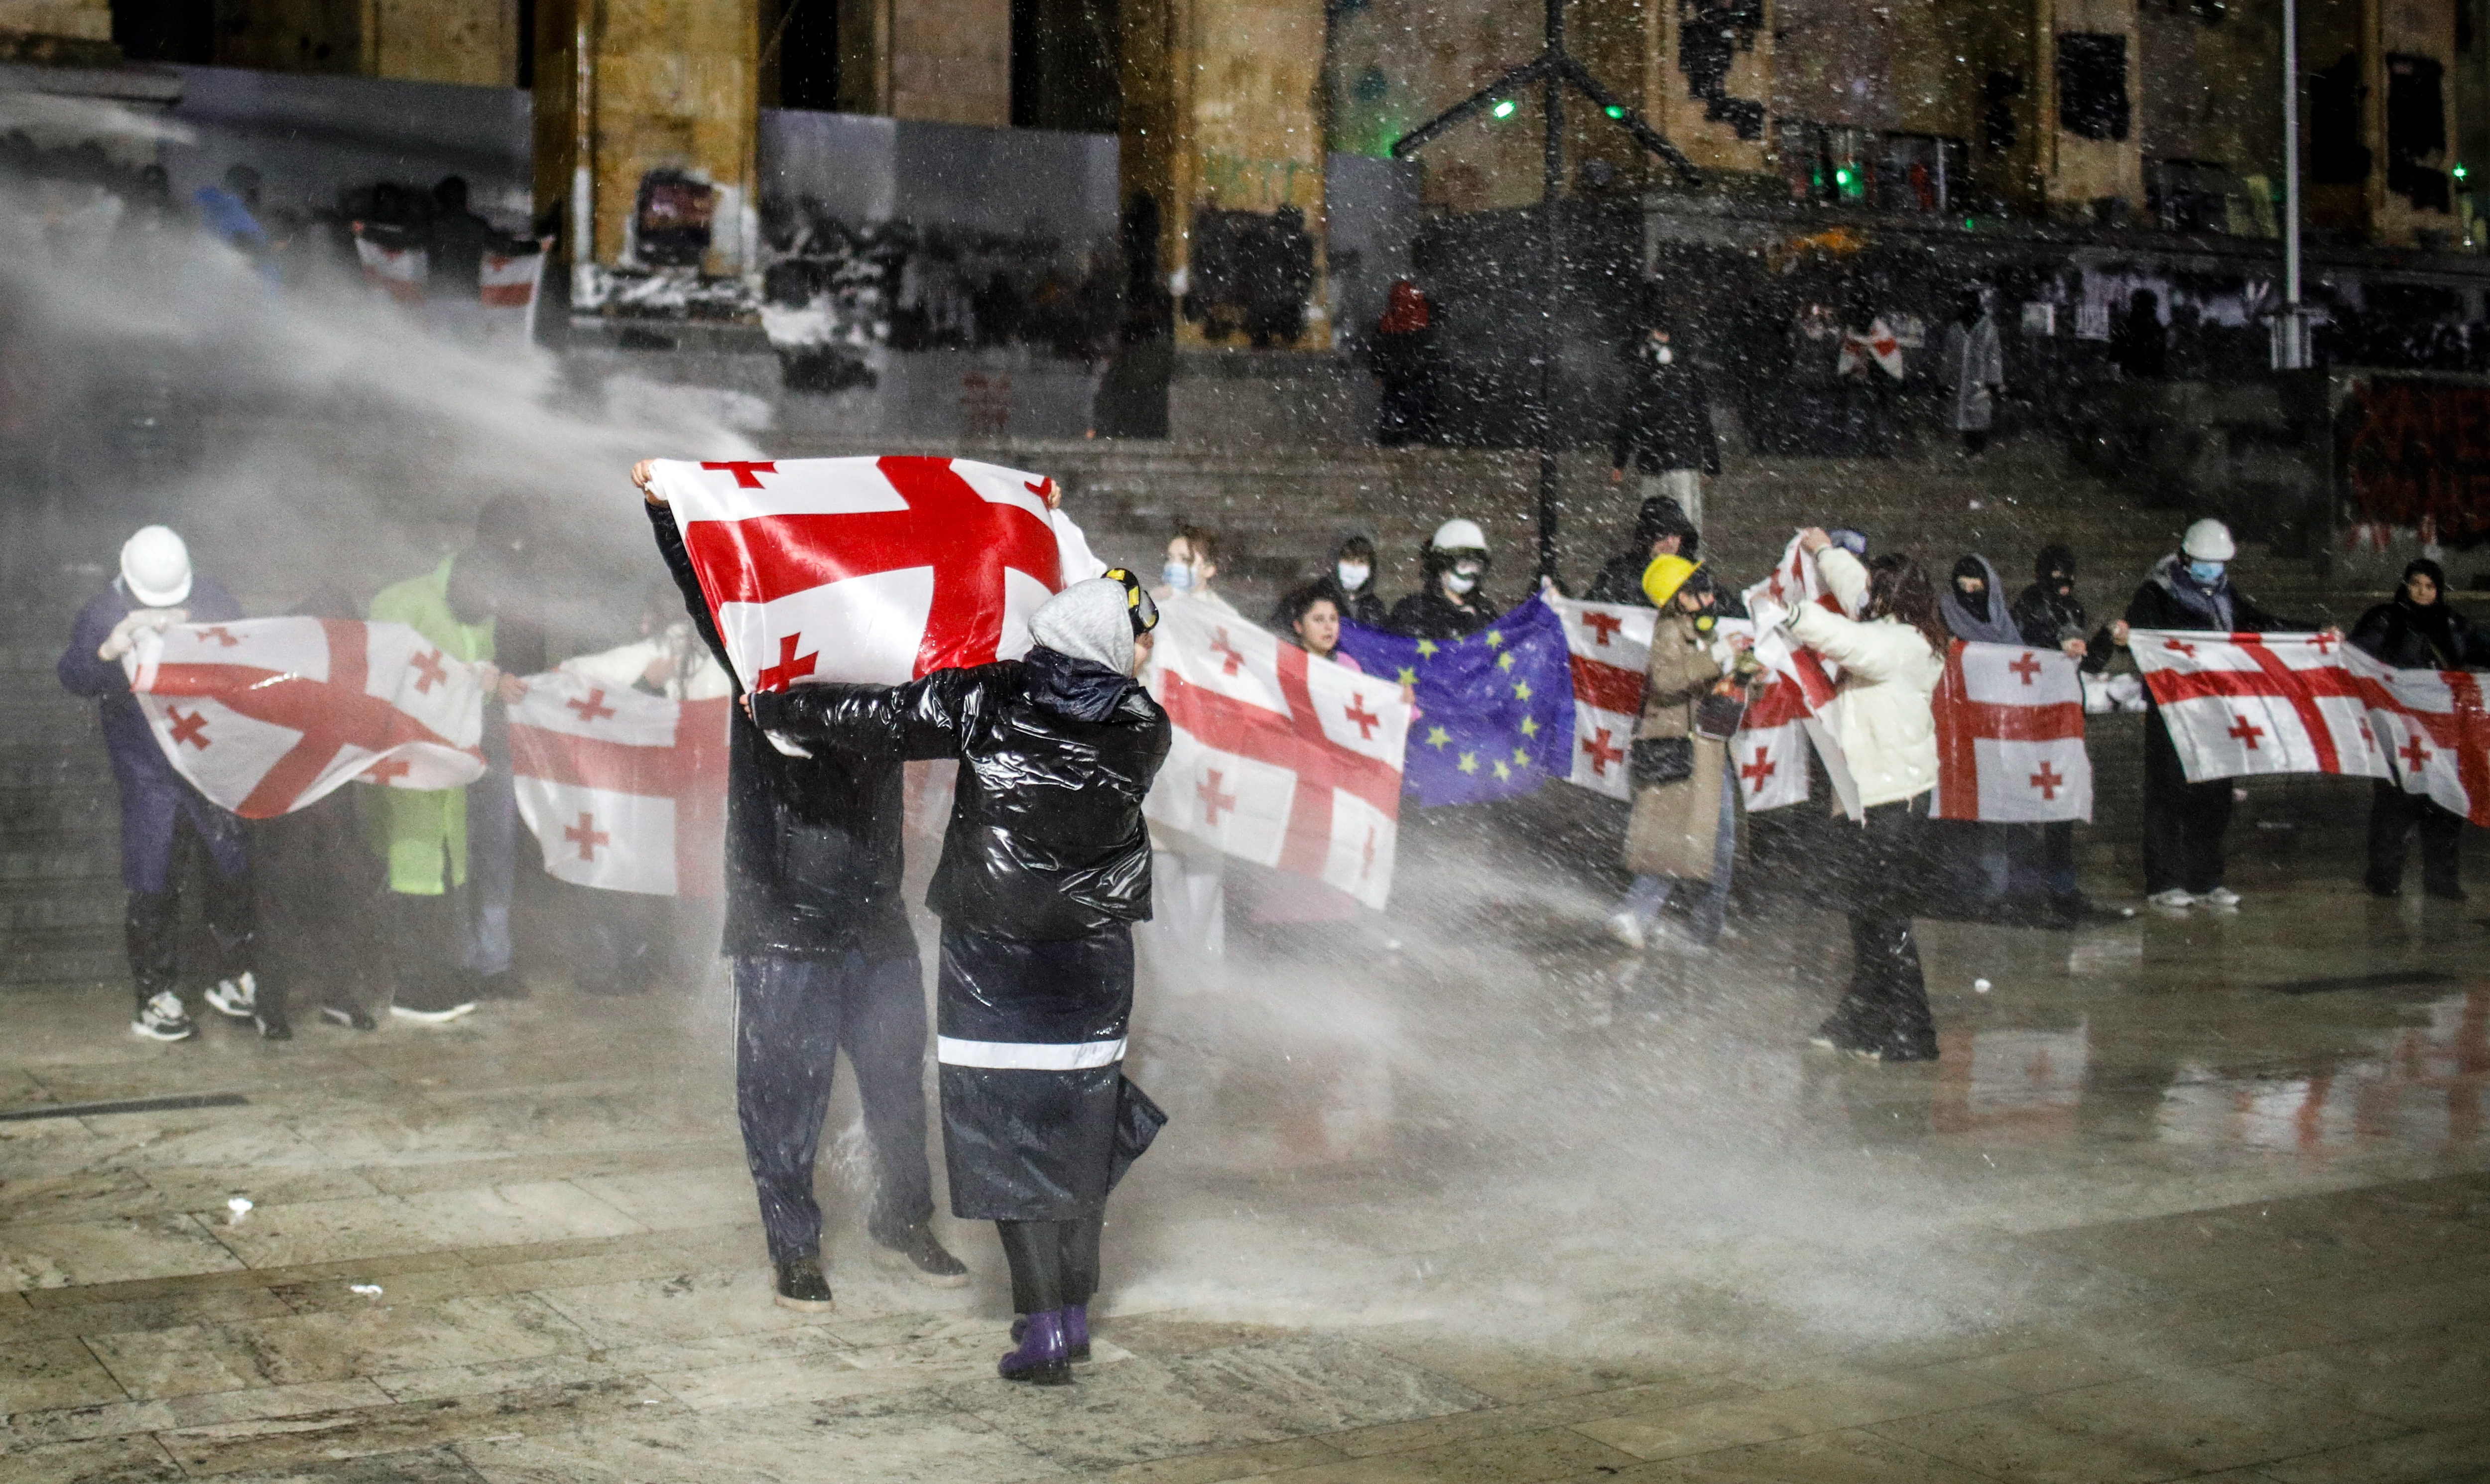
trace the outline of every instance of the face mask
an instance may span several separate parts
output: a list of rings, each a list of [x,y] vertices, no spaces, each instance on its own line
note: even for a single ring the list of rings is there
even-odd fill
[[[1195,585],[1195,574],[1191,564],[1172,560],[1165,565],[1162,575],[1165,585],[1178,592],[1189,591]]]
[[[1343,562],[1337,566],[1338,578],[1343,590],[1354,594],[1362,589],[1371,575],[1371,567],[1365,564]]]
[[[2219,562],[2190,561],[2187,565],[2188,573],[2197,583],[2209,585],[2220,579],[2225,569],[2225,564]]]
[[[1447,591],[1457,596],[1465,596],[1476,588],[1478,584],[1476,576],[1456,570],[1447,572],[1443,578],[1443,585]]]

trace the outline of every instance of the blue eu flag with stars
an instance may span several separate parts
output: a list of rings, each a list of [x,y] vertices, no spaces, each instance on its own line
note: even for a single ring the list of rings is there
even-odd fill
[[[1562,620],[1550,606],[1535,598],[1523,602],[1490,626],[1462,639],[1409,639],[1343,622],[1339,646],[1371,676],[1399,679],[1415,686],[1418,714],[1410,729],[1404,764],[1404,791],[1421,805],[1474,803],[1530,793],[1550,777],[1568,777],[1575,731],[1575,703],[1566,632]]]

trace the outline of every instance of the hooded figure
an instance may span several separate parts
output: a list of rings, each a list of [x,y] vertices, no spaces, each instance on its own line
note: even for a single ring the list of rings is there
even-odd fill
[[[960,1218],[997,1220],[1012,1271],[1021,1347],[1002,1359],[1005,1378],[1061,1384],[1087,1349],[1086,1304],[1095,1287],[1104,1201],[1122,1167],[1164,1120],[1120,1075],[1134,984],[1132,924],[1150,917],[1151,847],[1141,807],[1171,744],[1170,719],[1132,676],[1156,614],[1137,580],[1116,571],[1067,587],[1034,615],[1027,659],[938,672],[904,686],[822,684],[753,696],[753,718],[768,732],[882,762],[956,758],[960,767],[953,813],[927,904],[942,919],[938,1062],[952,1207]]]
[[[1632,538],[1605,564],[1583,596],[1583,601],[1653,606],[1643,588],[1646,570],[1661,557],[1673,556],[1697,561],[1701,537],[1677,500],[1661,494],[1641,501]]]
[[[2202,900],[2220,908],[2236,907],[2240,897],[2224,884],[2224,840],[2233,803],[2230,779],[2188,783],[2157,703],[2148,717],[2144,754],[2143,859],[2148,899],[2162,907],[2181,910]],[[2129,629],[2255,632],[2315,629],[2318,625],[2280,617],[2264,610],[2231,584],[2227,568],[2237,547],[2225,524],[2208,517],[2188,526],[2179,550],[2161,558],[2130,598],[2124,621]]]
[[[189,622],[222,623],[243,617],[239,604],[212,579],[194,576],[187,547],[176,532],[155,525],[135,533],[123,547],[118,577],[80,609],[55,673],[71,694],[96,701],[119,798],[122,873],[127,893],[126,939],[136,997],[132,1033],[157,1040],[181,1040],[195,1033],[184,1004],[179,934],[180,896],[185,862],[203,854],[204,907],[216,959],[206,972],[208,1001],[222,1012],[244,1019],[254,1013],[250,953],[254,923],[244,821],[201,796],[169,763],[132,694],[121,661],[138,629]]]
[[[1983,555],[1967,554],[1958,559],[1939,603],[1941,618],[1954,637],[1968,642],[2021,646],[2022,638],[2009,612],[2009,608],[1996,568]]]
[[[2396,668],[2448,671],[2490,663],[2490,643],[2446,601],[2445,572],[2437,562],[2419,558],[2407,566],[2395,597],[2365,612],[2347,637],[2349,643]],[[2441,900],[2464,900],[2459,874],[2461,834],[2467,820],[2423,794],[2409,792],[2398,779],[2374,779],[2365,885],[2372,895],[2400,896],[2407,848],[2414,833],[2419,836],[2424,892]]]
[[[1987,445],[1994,420],[1995,400],[2004,386],[2003,352],[1999,332],[1983,295],[1966,295],[1954,321],[1947,326],[1944,338],[1942,380],[1954,390],[1953,422],[1968,452],[1980,453]]]
[[[2086,610],[2075,596],[2076,559],[2070,547],[2060,542],[2043,546],[2035,562],[2035,582],[2017,597],[2010,615],[2022,643],[2035,648],[2061,648],[2068,640],[2083,641],[2086,631]]]
[[[1484,532],[1474,521],[1459,518],[1445,521],[1420,549],[1424,587],[1395,603],[1386,625],[1390,631],[1409,638],[1455,639],[1481,630],[1500,618],[1502,610],[1480,590],[1491,560]]]

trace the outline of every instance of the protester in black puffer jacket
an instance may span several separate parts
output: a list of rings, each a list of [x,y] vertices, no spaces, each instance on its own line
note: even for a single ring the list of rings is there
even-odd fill
[[[724,952],[732,958],[736,999],[738,1112],[783,1306],[826,1311],[833,1301],[820,1257],[822,1217],[813,1179],[837,1054],[844,1046],[856,1078],[877,1179],[867,1229],[880,1245],[904,1255],[923,1280],[944,1287],[967,1282],[967,1270],[935,1237],[922,1076],[926,1033],[920,960],[902,898],[903,777],[898,760],[819,749],[809,758],[786,756],[748,726],[732,727],[729,745]],[[633,474],[644,492],[655,540],[697,629],[722,667],[734,673],[672,511],[650,490],[645,464]]]
[[[2422,558],[2408,565],[2395,598],[2366,611],[2348,635],[2348,642],[2388,664],[2402,669],[2449,670],[2490,664],[2490,638],[2445,602],[2445,573],[2438,563]],[[2466,819],[2422,794],[2407,792],[2397,780],[2374,779],[2365,885],[2375,896],[2399,896],[2410,836],[2418,833],[2424,891],[2445,900],[2464,900],[2459,878],[2460,837]]]
[[[904,686],[823,684],[751,697],[751,715],[763,730],[815,749],[833,748],[871,760],[958,759],[955,805],[927,903],[942,919],[938,1058],[952,1208],[960,1218],[996,1220],[1010,1264],[1023,1345],[1001,1361],[1005,1378],[1060,1384],[1086,1351],[1086,1305],[1095,1288],[1104,1201],[1139,1126],[1155,1124],[1155,1112],[1120,1076],[1134,984],[1131,924],[1150,917],[1151,854],[1141,807],[1171,744],[1169,717],[1133,679],[1157,615],[1137,580],[1119,571],[1065,589],[1034,615],[1027,659],[935,673]]]

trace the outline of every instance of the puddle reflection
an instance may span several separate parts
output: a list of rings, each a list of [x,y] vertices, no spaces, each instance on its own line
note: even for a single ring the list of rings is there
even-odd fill
[[[2164,1091],[2156,1121],[2158,1138],[2181,1146],[2238,1147],[2322,1159],[2383,1144],[2427,1153],[2478,1144],[2490,1089],[2490,991],[2475,991],[2429,1004],[2428,1024],[2407,1027],[2374,1037],[2374,1055],[2343,1061],[2325,1072],[2298,1077],[2251,1077],[2220,1074],[2195,1062],[2183,1065],[2178,1079]]]

